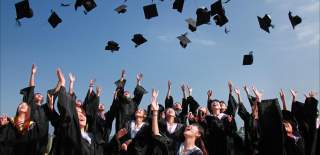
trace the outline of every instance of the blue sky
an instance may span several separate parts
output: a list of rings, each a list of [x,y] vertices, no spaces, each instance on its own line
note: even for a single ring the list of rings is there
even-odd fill
[[[168,79],[173,81],[173,96],[176,101],[181,101],[180,83],[188,83],[193,89],[193,96],[204,106],[206,102],[206,93],[208,89],[213,89],[216,98],[227,100],[227,81],[231,79],[236,87],[241,87],[245,84],[250,86],[255,85],[264,92],[264,98],[273,98],[278,97],[279,88],[284,88],[286,92],[288,103],[291,103],[289,88],[295,88],[299,93],[299,99],[303,101],[303,93],[312,90],[319,92],[319,0],[231,0],[225,7],[229,21],[227,25],[230,30],[229,34],[224,34],[224,28],[218,28],[215,24],[199,26],[197,31],[188,35],[192,42],[186,49],[181,48],[176,37],[188,31],[185,19],[191,17],[196,18],[195,9],[204,6],[208,7],[215,1],[201,0],[186,0],[182,14],[172,9],[172,1],[166,0],[162,2],[156,0],[159,16],[145,21],[142,6],[151,4],[151,0],[129,0],[126,4],[129,10],[124,14],[118,14],[113,10],[124,2],[120,0],[97,0],[97,7],[87,15],[83,15],[82,8],[75,12],[73,7],[60,7],[60,1],[45,1],[29,0],[34,13],[34,18],[21,20],[22,26],[18,27],[15,22],[16,15],[14,5],[18,1],[8,0],[1,0],[1,77],[0,112],[13,115],[20,100],[19,90],[27,85],[32,62],[38,66],[38,72],[36,78],[36,91],[43,93],[54,86],[56,82],[55,69],[59,66],[66,75],[71,72],[76,75],[75,91],[80,99],[83,99],[88,87],[88,80],[95,78],[98,84],[103,88],[102,100],[109,109],[114,88],[113,82],[118,79],[121,69],[127,69],[127,90],[133,90],[135,85],[135,76],[139,71],[144,74],[143,84],[149,92],[153,88],[160,89],[160,101],[164,101]],[[267,13],[271,15],[275,28],[268,34],[260,29],[257,20],[257,16],[263,16]],[[47,22],[51,8],[62,18],[63,22],[54,29]],[[134,33],[141,33],[148,39],[147,43],[135,49],[131,39]],[[105,45],[108,40],[116,40],[120,45],[120,51],[113,54],[104,50]],[[293,30],[288,18],[289,10],[302,17],[302,23]],[[250,51],[254,52],[254,63],[250,66],[242,66],[242,56]],[[149,104],[150,93],[143,98],[142,106]],[[74,0],[64,0],[66,4]],[[245,99],[244,92],[241,97]],[[248,103],[244,100],[247,107]]]

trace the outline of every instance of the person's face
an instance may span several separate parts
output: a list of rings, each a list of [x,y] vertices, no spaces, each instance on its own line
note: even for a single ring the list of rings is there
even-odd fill
[[[227,107],[225,103],[224,102],[220,102],[220,109],[221,107],[220,112],[222,112],[222,113],[226,111]]]
[[[18,106],[18,112],[21,113],[27,113],[28,111],[29,105],[28,107],[27,103],[23,102],[19,104],[21,105]]]
[[[182,105],[179,103],[175,103],[174,108],[176,111],[181,111],[182,109]]]
[[[200,109],[199,107],[198,114],[200,117],[205,117],[207,113],[207,109],[203,107],[201,107]]]
[[[141,109],[138,109],[135,113],[135,117],[138,118],[144,118],[145,112],[144,110],[140,108]]]
[[[100,103],[99,104],[98,108],[99,112],[103,112],[105,109],[104,105]]]
[[[219,102],[215,101],[211,104],[211,110],[216,113],[219,112],[220,112],[221,109],[220,104]]]
[[[291,124],[288,122],[283,122],[283,124],[287,133],[292,133],[293,131]]]
[[[185,128],[184,132],[184,136],[187,137],[191,137],[195,138],[200,137],[200,135],[198,127],[194,125],[189,125]]]
[[[79,107],[82,105],[82,102],[79,100],[76,101],[76,106]]]
[[[131,96],[129,91],[124,91],[124,95],[126,98],[130,98]]]
[[[82,108],[78,107],[76,107],[76,109],[79,121],[79,125],[81,129],[84,128],[85,128],[86,124],[86,117],[85,113]]]
[[[34,96],[35,103],[38,105],[40,105],[41,104],[43,100],[43,96],[39,93],[36,93]]]
[[[166,117],[175,117],[175,112],[173,108],[168,108],[166,111]]]

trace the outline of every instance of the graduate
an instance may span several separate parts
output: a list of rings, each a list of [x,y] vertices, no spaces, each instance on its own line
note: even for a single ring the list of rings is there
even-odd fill
[[[48,141],[49,122],[48,117],[48,107],[46,104],[42,104],[43,102],[43,98],[44,98],[40,93],[36,93],[34,92],[35,86],[35,76],[37,71],[37,67],[34,63],[32,66],[30,78],[29,82],[29,86],[20,90],[20,94],[24,95],[23,96],[23,102],[25,102],[30,106],[31,114],[30,118],[35,122],[39,124],[43,127],[44,127],[43,131],[40,136],[42,136],[36,145],[37,149],[35,150],[39,151],[35,154],[45,154]]]
[[[174,139],[174,140],[179,142],[180,143],[176,143],[175,148],[175,154],[180,155],[206,155],[206,150],[204,146],[200,147],[196,146],[196,141],[201,141],[202,135],[203,137],[203,132],[201,127],[197,125],[189,125],[184,129],[183,136],[181,139]],[[152,132],[154,137],[161,142],[167,141],[171,141],[173,139],[171,139],[160,134],[160,133],[158,125],[158,108],[159,108],[157,99],[158,95],[158,93],[156,90],[152,90],[151,108],[152,112]]]
[[[143,77],[142,73],[137,74],[136,78],[137,82],[136,88],[135,88],[133,97],[131,97],[130,92],[124,90],[126,82],[125,75],[125,71],[123,70],[121,74],[121,78],[117,81],[115,82],[117,86],[116,91],[116,97],[112,104],[110,109],[112,116],[112,117],[116,119],[116,132],[120,130],[122,128],[124,128],[126,123],[134,118],[134,115],[140,104],[144,94],[148,92],[141,86],[141,82]]]

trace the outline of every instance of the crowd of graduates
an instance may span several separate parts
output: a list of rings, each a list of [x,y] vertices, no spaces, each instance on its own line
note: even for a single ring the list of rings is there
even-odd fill
[[[141,84],[142,74],[136,76],[137,84],[132,95],[129,91],[125,90],[126,81],[125,76],[125,71],[122,71],[120,79],[115,82],[116,88],[112,98],[112,103],[109,109],[105,109],[104,105],[100,103],[101,88],[95,85],[95,80],[90,80],[89,89],[83,102],[77,98],[74,89],[75,76],[69,73],[69,89],[66,88],[66,80],[61,70],[57,69],[58,83],[53,89],[49,89],[45,97],[39,93],[35,93],[35,77],[37,70],[36,66],[32,65],[31,75],[28,87],[22,89],[20,93],[23,97],[17,108],[16,115],[12,118],[1,114],[0,121],[0,155],[42,155],[46,154],[59,155],[319,155],[320,144],[319,131],[318,102],[316,93],[312,91],[306,94],[304,103],[296,100],[297,92],[291,89],[292,101],[291,112],[287,107],[284,90],[280,90],[280,104],[277,98],[273,99],[263,99],[262,93],[256,88],[252,87],[253,95],[249,94],[249,90],[245,85],[244,90],[252,110],[247,110],[240,96],[240,89],[234,87],[231,81],[228,82],[229,92],[229,97],[227,102],[213,98],[213,90],[208,90],[206,106],[201,106],[192,95],[192,88],[186,85],[181,86],[183,97],[181,102],[175,102],[171,94],[172,84],[168,80],[168,89],[164,104],[159,104],[158,90],[152,89],[150,103],[147,109],[139,107],[143,97],[147,92]],[[235,119],[238,114],[244,123],[244,136],[239,135]],[[47,149],[49,134],[49,123],[53,128],[53,138],[50,149]],[[115,134],[111,135],[113,123],[115,126]]]

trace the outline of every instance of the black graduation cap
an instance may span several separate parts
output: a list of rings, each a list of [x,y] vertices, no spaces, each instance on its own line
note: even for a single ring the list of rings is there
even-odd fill
[[[296,25],[300,24],[302,21],[301,17],[297,16],[299,15],[294,16],[293,17],[291,12],[290,10],[288,14],[289,18],[289,19],[293,28],[294,29]]]
[[[199,26],[203,24],[209,24],[210,20],[210,13],[207,8],[198,8],[196,12],[197,16],[196,26]]]
[[[157,17],[158,15],[156,4],[149,4],[151,5],[147,5],[143,7],[144,13],[146,19],[150,19],[154,17]]]
[[[228,22],[228,18],[223,14],[222,15],[218,14],[219,15],[215,15],[213,18],[216,24],[217,25],[221,27],[227,23]]]
[[[27,17],[25,18],[29,18],[33,17],[33,12],[31,8],[30,7],[29,2],[28,0],[24,0],[15,4],[16,12],[16,20],[18,20]]]
[[[221,15],[224,14],[225,14],[224,7],[223,9],[221,0],[219,0],[217,1],[211,5],[211,12],[210,10],[211,16],[213,16],[217,14]]]
[[[136,44],[135,47],[137,47],[142,44],[148,41],[142,36],[144,35],[140,34],[134,34],[133,38],[131,40]]]
[[[191,42],[187,36],[187,33],[185,33],[177,37],[180,41],[180,45],[184,48],[186,48],[188,43],[190,43]]]
[[[253,52],[251,51],[248,53],[250,54],[244,55],[243,60],[243,65],[251,65],[253,62]]]
[[[273,28],[274,26],[270,23],[272,22],[271,18],[268,14],[264,14],[266,15],[262,18],[258,16],[257,16],[260,27],[260,28],[269,33],[270,33],[269,28],[271,27]]]
[[[125,4],[121,5],[114,10],[120,14],[121,13],[125,13],[127,11],[126,7],[127,9],[127,5],[123,5]]]
[[[97,6],[94,0],[83,0],[82,6],[83,5],[86,11],[85,10],[85,14],[89,12],[95,8]]]
[[[62,20],[56,13],[57,12],[51,11],[52,13],[48,20],[48,21],[53,28],[54,28],[59,24],[63,21]]]
[[[184,2],[184,0],[175,0],[173,4],[173,5],[172,9],[176,9],[178,12],[182,13]]]
[[[192,32],[196,31],[197,27],[196,22],[194,19],[190,18],[189,18],[185,20],[188,24],[188,27],[191,32]]]
[[[107,43],[107,47],[106,45],[105,50],[110,50],[113,54],[114,51],[118,51],[120,48],[118,44],[119,43],[117,43],[114,41],[108,41]]]
[[[82,6],[84,0],[76,0],[75,4],[74,5],[75,10],[77,10],[77,8]]]

